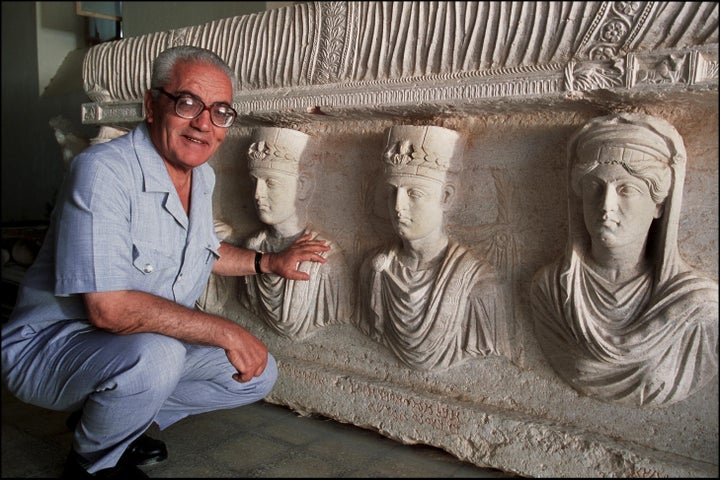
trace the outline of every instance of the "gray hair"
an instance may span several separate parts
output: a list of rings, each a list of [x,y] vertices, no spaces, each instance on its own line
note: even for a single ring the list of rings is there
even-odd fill
[[[171,81],[175,66],[179,63],[203,63],[217,68],[225,73],[231,82],[233,92],[236,92],[237,82],[235,74],[230,68],[225,61],[212,51],[203,48],[186,45],[166,49],[157,56],[153,64],[151,83],[151,89],[162,87]],[[155,99],[159,93],[152,91],[153,96]]]

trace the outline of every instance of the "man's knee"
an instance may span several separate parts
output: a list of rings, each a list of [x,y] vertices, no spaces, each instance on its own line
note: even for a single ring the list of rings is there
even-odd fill
[[[162,396],[166,396],[174,389],[184,370],[186,349],[182,342],[169,337],[157,334],[139,334],[138,341],[132,343],[132,349],[122,354],[128,362],[129,368],[119,376],[126,377],[126,384],[133,385],[140,391],[155,391]]]
[[[275,359],[272,355],[268,353],[268,360],[267,365],[265,369],[259,378],[261,384],[257,387],[264,392],[263,397],[270,393],[275,384],[277,380],[278,375],[278,371],[277,364]]]

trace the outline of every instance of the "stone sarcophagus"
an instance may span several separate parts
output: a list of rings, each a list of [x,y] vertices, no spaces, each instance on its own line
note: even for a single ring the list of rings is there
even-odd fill
[[[228,241],[268,252],[283,248],[304,230],[327,239],[334,246],[325,265],[312,271],[309,282],[291,282],[269,275],[245,278],[212,277],[198,307],[229,317],[262,338],[278,360],[281,375],[268,401],[371,429],[402,442],[435,445],[466,461],[528,476],[716,477],[718,473],[718,5],[713,2],[308,2],[289,7],[98,45],[89,51],[83,66],[84,87],[92,102],[82,105],[83,123],[102,126],[99,140],[117,135],[143,119],[142,101],[155,55],[171,46],[192,45],[213,49],[236,71],[239,87],[233,96],[238,118],[212,163],[217,175],[214,208],[219,236]]]

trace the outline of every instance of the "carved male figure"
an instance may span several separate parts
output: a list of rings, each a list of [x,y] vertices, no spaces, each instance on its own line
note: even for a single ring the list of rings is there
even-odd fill
[[[636,406],[670,404],[684,399],[702,387],[717,374],[718,298],[717,283],[696,272],[678,254],[677,236],[686,161],[684,142],[674,127],[664,120],[641,114],[618,114],[592,119],[570,140],[568,149],[569,191],[569,241],[563,257],[537,272],[532,288],[532,304],[536,319],[536,332],[547,359],[561,377],[580,392],[607,401]]]
[[[392,226],[399,237],[397,243],[380,248],[361,265],[358,326],[365,334],[385,345],[407,366],[420,370],[445,369],[474,356],[498,355],[510,356],[503,299],[494,268],[488,263],[476,258],[470,250],[449,238],[445,226],[445,216],[452,203],[456,188],[454,175],[462,156],[462,138],[457,132],[437,126],[396,126],[390,129],[383,159]]]
[[[267,252],[279,252],[302,236],[310,234],[312,239],[323,240],[330,246],[334,243],[305,222],[305,208],[313,190],[312,175],[307,166],[308,161],[304,156],[310,137],[302,132],[286,128],[263,127],[255,129],[252,143],[248,151],[249,171],[255,186],[254,193],[255,206],[259,217],[266,227],[245,241],[246,248]],[[323,269],[319,269],[311,262],[302,262],[297,270],[307,272],[312,279],[307,282],[295,282],[273,274],[268,274],[245,278],[241,284],[240,301],[247,308],[261,317],[275,332],[284,337],[299,340],[312,336],[320,327],[349,321],[352,309],[348,273],[344,257],[340,249],[333,245]]]

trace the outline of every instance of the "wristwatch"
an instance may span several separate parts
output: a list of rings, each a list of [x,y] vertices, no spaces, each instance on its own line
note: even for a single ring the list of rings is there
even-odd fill
[[[264,253],[264,252],[260,251],[256,251],[254,261],[254,267],[256,274],[261,274],[263,273],[261,269],[261,260]]]

